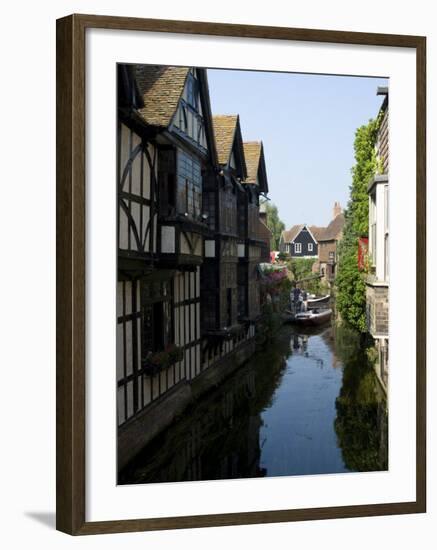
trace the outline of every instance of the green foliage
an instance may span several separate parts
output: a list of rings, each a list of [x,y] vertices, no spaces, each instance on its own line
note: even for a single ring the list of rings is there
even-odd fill
[[[350,189],[350,200],[348,206],[352,220],[352,229],[357,236],[366,236],[368,233],[368,199],[367,188],[370,181],[374,176],[377,170],[377,160],[375,150],[376,137],[380,122],[379,116],[374,120],[370,120],[368,124],[364,125],[357,129],[354,142],[355,158],[356,163],[352,169],[352,185]]]
[[[358,237],[352,228],[352,219],[348,210],[346,217],[345,228],[343,238],[339,247],[339,266],[336,281],[337,290],[336,297],[336,306],[342,318],[347,324],[360,332],[366,332],[366,290],[364,276],[366,275],[358,270]]]
[[[314,263],[314,259],[310,258],[293,258],[287,262],[288,269],[290,270],[292,274],[293,280],[297,281],[301,281],[303,279],[309,278],[315,275],[312,271],[312,267]],[[322,286],[319,278],[316,278],[300,283],[301,288],[305,288],[309,292],[314,294],[318,294],[322,293]]]
[[[319,279],[317,281],[317,292],[313,292],[322,296],[323,296],[331,293],[331,289],[328,283],[324,282]]]
[[[266,222],[267,226],[272,232],[272,240],[271,244],[272,250],[279,250],[279,242],[282,232],[285,228],[284,222],[280,219],[277,206],[272,203],[268,201],[264,203],[266,211]]]
[[[381,120],[381,115],[375,119],[357,129],[354,142],[355,158],[355,164],[352,170],[352,184],[350,188],[350,198],[345,214],[345,224],[342,241],[339,246],[339,266],[336,279],[337,291],[337,307],[343,320],[352,327],[361,332],[366,332],[366,324],[365,273],[358,271],[358,237],[368,236],[368,199],[367,188],[370,181],[378,170],[378,163],[375,152],[375,146],[378,128]]]
[[[376,348],[374,347],[370,347],[366,350],[367,354],[367,359],[369,363],[370,364],[374,366],[376,363],[378,359],[378,353]]]
[[[314,259],[310,258],[293,258],[286,264],[293,275],[293,279],[298,281],[299,280],[309,277],[314,274],[312,272],[312,267],[314,263]]]
[[[302,286],[308,293],[318,295],[323,295],[328,294],[328,291],[327,291],[323,289],[321,284],[320,279],[316,278],[313,279],[302,283]]]

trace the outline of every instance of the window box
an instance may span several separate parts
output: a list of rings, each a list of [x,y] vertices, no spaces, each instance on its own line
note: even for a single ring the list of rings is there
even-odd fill
[[[145,374],[152,376],[183,359],[183,349],[173,344],[163,350],[158,352],[152,353],[150,352],[142,364],[142,369]]]

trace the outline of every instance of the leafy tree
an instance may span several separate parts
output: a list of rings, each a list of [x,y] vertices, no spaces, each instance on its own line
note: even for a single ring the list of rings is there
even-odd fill
[[[366,308],[365,285],[365,274],[358,269],[358,237],[368,236],[368,199],[367,188],[370,181],[377,171],[377,161],[375,151],[376,138],[381,118],[379,116],[373,120],[357,129],[354,142],[355,158],[355,164],[352,170],[352,183],[350,189],[350,197],[345,214],[345,224],[342,241],[339,246],[339,266],[336,280],[337,290],[337,307],[343,321],[360,332],[366,332]]]
[[[313,275],[312,271],[312,267],[314,263],[314,259],[310,258],[293,258],[287,264],[289,268],[293,275],[293,279],[297,281],[301,280],[305,278],[310,277]]]
[[[316,278],[312,270],[314,263],[314,259],[310,258],[293,258],[287,262],[287,266],[291,272],[294,280],[297,281],[302,281],[302,279],[310,279],[300,283],[301,287],[306,289],[309,293],[319,294],[322,290],[320,282],[320,279]]]
[[[285,228],[284,222],[280,219],[277,206],[270,202],[264,202],[267,220],[266,221],[267,226],[272,232],[272,240],[271,245],[273,250],[279,250],[279,242],[282,232]]]

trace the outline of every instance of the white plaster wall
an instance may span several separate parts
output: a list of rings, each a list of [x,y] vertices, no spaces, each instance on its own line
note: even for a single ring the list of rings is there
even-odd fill
[[[144,198],[150,198],[150,186],[151,182],[150,167],[145,154],[138,154],[133,161],[131,168],[132,194],[138,195]],[[120,164],[122,172],[130,155],[130,149],[134,150],[141,142],[141,138],[135,132],[131,132],[127,125],[121,124],[120,143]],[[150,217],[150,210],[149,206],[133,202],[131,204],[131,213],[139,235],[141,242],[144,241]],[[121,208],[119,214],[120,219],[119,248],[126,251],[129,247],[128,235],[130,231],[130,236],[131,250],[138,250],[133,230],[129,228],[127,216]],[[152,144],[148,144],[148,150],[153,160],[155,153],[155,148]],[[148,234],[145,240],[145,250],[150,252],[150,239]],[[128,192],[129,177],[127,177],[123,189]],[[142,191],[141,188],[141,162],[143,163]],[[143,223],[141,227],[141,210]]]
[[[385,228],[384,211],[385,203],[384,184],[376,184],[376,242],[377,240],[376,249],[376,276],[378,280],[384,280],[385,276],[385,246],[384,242],[385,236]]]
[[[161,226],[161,253],[175,253],[175,228],[172,226]]]
[[[180,250],[182,254],[191,254],[190,246],[189,245],[185,235],[182,233],[181,232],[180,241]]]
[[[215,257],[215,241],[213,240],[205,240],[205,257],[210,258]]]

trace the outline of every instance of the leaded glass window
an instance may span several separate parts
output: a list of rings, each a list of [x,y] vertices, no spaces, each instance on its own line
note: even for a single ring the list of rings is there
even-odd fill
[[[185,215],[193,219],[199,219],[201,214],[201,199],[202,189],[201,166],[199,162],[194,157],[179,149],[178,154],[177,179],[178,183],[177,198],[177,210],[179,214]]]

